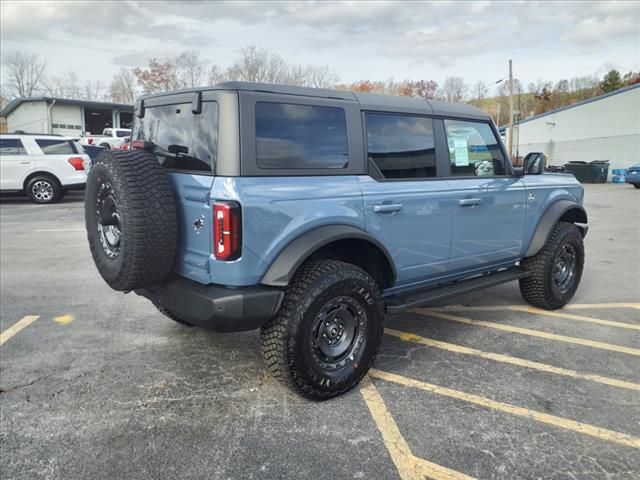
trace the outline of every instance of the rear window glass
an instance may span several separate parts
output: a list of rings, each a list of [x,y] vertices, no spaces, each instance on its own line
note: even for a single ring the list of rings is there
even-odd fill
[[[44,154],[49,155],[56,155],[71,154],[78,153],[74,145],[70,141],[62,139],[36,139],[36,142]]]
[[[436,177],[436,159],[432,118],[404,115],[366,113],[366,122],[368,157],[380,171],[385,178],[403,178],[410,179]]]
[[[256,121],[256,158],[258,167],[265,169],[343,169],[348,167],[348,146],[345,109],[337,107],[317,106],[277,103],[257,102],[255,111]]]
[[[0,139],[0,154],[5,155],[26,155],[26,152],[22,143],[19,139]]]
[[[213,171],[216,163],[218,131],[218,104],[214,102],[203,102],[201,114],[193,114],[191,103],[153,107],[146,108],[144,117],[135,119],[134,129],[132,134],[133,140],[140,140],[151,142],[155,145],[155,152],[160,163],[167,168],[191,171]]]

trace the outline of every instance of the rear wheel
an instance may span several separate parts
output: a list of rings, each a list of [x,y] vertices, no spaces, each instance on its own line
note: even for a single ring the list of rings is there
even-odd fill
[[[282,306],[274,318],[263,327],[261,336],[263,353],[267,367],[275,377],[304,396],[318,400],[326,399],[342,394],[355,386],[368,371],[378,351],[383,332],[383,314],[378,285],[366,272],[354,265],[334,260],[319,260],[305,263],[296,274],[286,291]]]
[[[523,298],[532,305],[549,310],[561,308],[569,302],[577,289],[582,275],[584,262],[584,247],[582,235],[576,226],[572,223],[558,222],[555,226],[543,248],[534,256],[523,260],[520,265],[531,274],[529,276],[520,280],[520,288]]]
[[[26,193],[35,203],[46,204],[57,202],[61,197],[62,193],[62,189],[57,179],[49,175],[41,174],[43,175],[37,175],[31,179],[29,181],[26,186]]]

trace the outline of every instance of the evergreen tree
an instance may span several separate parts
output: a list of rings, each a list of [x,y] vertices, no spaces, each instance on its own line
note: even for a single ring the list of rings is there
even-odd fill
[[[605,75],[600,83],[600,89],[605,93],[611,92],[620,88],[624,85],[622,81],[620,73],[616,69],[611,70]]]

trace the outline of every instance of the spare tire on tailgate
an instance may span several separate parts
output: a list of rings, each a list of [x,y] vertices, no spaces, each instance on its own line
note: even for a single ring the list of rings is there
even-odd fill
[[[88,175],[85,196],[85,220],[88,239],[93,259],[102,277],[114,290],[129,291],[161,284],[171,272],[177,246],[177,224],[175,200],[167,174],[154,155],[142,150],[121,151],[105,150],[99,154]]]

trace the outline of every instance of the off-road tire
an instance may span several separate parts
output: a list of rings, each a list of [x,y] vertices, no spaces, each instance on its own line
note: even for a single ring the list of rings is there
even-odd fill
[[[172,320],[176,322],[186,326],[191,327],[194,325],[190,323],[176,315],[172,312],[162,307],[158,306],[156,306],[156,307],[160,313]]]
[[[521,265],[531,275],[519,280],[521,293],[525,301],[534,306],[549,310],[554,310],[562,307],[570,301],[578,287],[583,271],[585,253],[582,235],[577,227],[573,223],[558,222],[554,227],[544,246],[536,255],[522,260]],[[576,253],[575,271],[572,282],[566,291],[561,291],[555,284],[553,278],[554,267],[565,245],[569,245]]]
[[[365,271],[354,265],[334,260],[313,260],[302,265],[287,288],[282,305],[275,317],[262,327],[261,336],[262,351],[267,368],[275,378],[304,396],[316,400],[325,400],[339,395],[356,386],[370,368],[378,351],[383,334],[383,311],[378,285]],[[349,303],[348,308],[354,308],[358,316],[358,328],[359,348],[347,358],[349,362],[333,371],[319,366],[313,338],[315,325],[328,304],[335,301]],[[335,316],[332,311],[329,316]]]
[[[49,204],[58,202],[62,195],[62,188],[59,181],[51,175],[43,174],[37,174],[27,182],[25,189],[26,193],[31,200],[39,204]],[[33,191],[35,186],[40,183],[46,184],[50,190],[50,194],[47,195],[47,198],[40,196]]]
[[[166,279],[171,271],[177,248],[177,223],[175,199],[167,174],[152,154],[139,150],[126,151],[106,150],[98,155],[88,175],[85,196],[85,221],[88,239],[92,255],[99,272],[109,286],[116,290],[127,291],[159,285]],[[100,198],[104,202],[105,190],[117,208],[119,240],[116,253],[115,246],[105,244],[104,228],[99,213]]]

